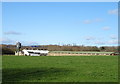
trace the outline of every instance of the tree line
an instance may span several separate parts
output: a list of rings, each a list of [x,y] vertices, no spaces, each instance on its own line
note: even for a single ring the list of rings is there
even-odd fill
[[[49,45],[47,46],[48,50],[53,51],[91,51],[104,52],[117,52],[118,51],[118,47],[114,46],[103,46],[99,47],[95,46],[70,46],[64,45],[66,46],[53,45]]]
[[[42,50],[46,49],[50,51],[88,51],[103,52],[118,52],[118,51],[120,48],[120,47],[114,46],[103,46],[99,47],[95,46],[82,46],[84,45],[80,46],[77,46],[73,45],[75,46],[67,45],[61,45],[63,46],[57,45],[38,45],[34,46],[22,46],[21,50],[24,49],[44,49]],[[0,54],[14,54],[16,50],[16,46],[14,45],[0,45],[0,50],[2,50],[2,52]]]

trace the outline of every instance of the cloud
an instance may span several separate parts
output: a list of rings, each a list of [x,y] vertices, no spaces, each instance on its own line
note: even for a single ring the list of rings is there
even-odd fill
[[[94,43],[99,45],[106,44],[106,42],[100,41],[95,41]]]
[[[115,35],[111,35],[110,38],[113,39],[117,39],[119,38]]]
[[[22,45],[27,45],[25,46],[34,45],[38,45],[38,43],[34,41],[20,41]]]
[[[97,18],[93,20],[95,21],[93,22],[100,22],[104,19],[99,18]]]
[[[7,31],[9,32],[4,32],[5,35],[21,35],[21,33],[13,31]]]
[[[117,15],[118,13],[118,9],[112,9],[114,10],[110,10],[109,9],[108,14]]]
[[[84,24],[89,24],[99,22],[103,21],[102,20],[101,18],[97,18],[92,20],[88,19],[83,21]]]
[[[6,38],[0,38],[0,44],[11,44],[16,45],[16,44],[18,41],[16,40],[14,40]],[[19,41],[23,46],[24,45],[38,45],[38,43],[34,41]]]
[[[0,38],[0,43],[5,44],[12,44],[16,42],[12,40],[7,38]]]
[[[31,45],[38,45],[38,43],[36,42],[29,42],[26,44]]]
[[[99,45],[108,44],[106,45],[118,44],[118,41],[120,44],[120,41],[116,40],[103,41],[98,41],[100,40],[94,42],[94,43]]]
[[[93,22],[90,20],[84,20],[84,24],[89,24]]]
[[[118,44],[118,40],[110,40],[109,39],[108,44]]]
[[[92,36],[88,36],[84,38],[87,40],[94,40],[96,38]]]
[[[106,26],[101,29],[105,30],[110,30],[110,27],[108,26]]]

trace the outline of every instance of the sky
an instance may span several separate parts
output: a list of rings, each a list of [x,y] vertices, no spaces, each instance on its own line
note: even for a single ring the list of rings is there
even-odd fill
[[[0,0],[3,2],[119,2],[119,0]]]
[[[90,46],[114,46],[118,45],[118,3],[116,2],[3,2],[2,5],[2,38],[0,38],[0,42],[1,40],[3,44],[16,44],[18,41],[22,43],[22,45],[48,45],[50,44],[55,45],[55,44],[59,45],[68,44],[72,44]]]

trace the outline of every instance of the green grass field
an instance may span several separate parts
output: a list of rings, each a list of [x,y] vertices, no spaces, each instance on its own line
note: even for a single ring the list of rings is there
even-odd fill
[[[117,82],[118,80],[118,56],[41,56],[37,57],[31,56],[33,57],[27,56],[29,57],[23,56],[3,56],[2,60],[3,66],[3,82],[16,82],[14,81],[21,82]]]

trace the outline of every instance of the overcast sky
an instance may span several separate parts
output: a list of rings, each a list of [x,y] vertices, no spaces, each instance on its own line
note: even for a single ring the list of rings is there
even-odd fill
[[[22,42],[23,45],[34,45],[38,44],[40,45],[57,44],[61,44],[59,45],[66,44],[72,44],[83,45],[90,46],[88,45],[95,46],[113,46],[117,45],[118,39],[118,14],[117,16],[118,10],[118,3],[116,2],[84,2],[86,3],[80,2],[45,2],[47,3],[39,2],[17,2],[12,3],[14,2],[9,3],[5,2],[2,5],[2,12],[3,16],[2,18],[3,26],[3,30],[2,35],[3,33],[3,40],[1,37],[0,41],[1,41],[5,44],[14,44],[18,41]]]

